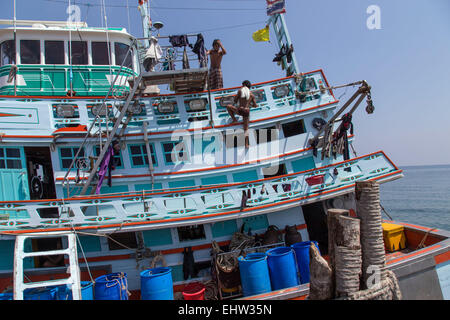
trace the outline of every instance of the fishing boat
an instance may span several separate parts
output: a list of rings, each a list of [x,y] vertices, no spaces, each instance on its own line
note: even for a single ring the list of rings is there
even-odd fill
[[[364,100],[369,114],[374,111],[369,84],[364,80],[342,85],[330,85],[323,70],[300,71],[283,13],[270,13],[268,24],[273,30],[279,48],[278,61],[286,76],[250,84],[257,105],[250,110],[247,148],[241,122],[233,123],[227,110],[241,86],[213,89],[208,85],[209,69],[197,55],[191,56],[189,46],[176,47],[170,42],[171,36],[160,36],[162,23],[152,23],[149,14],[149,1],[140,1],[139,8],[142,16],[143,37],[134,37],[123,28],[89,27],[85,22],[1,20],[10,26],[0,30],[0,289],[6,298],[27,299],[26,292],[37,288],[71,284],[74,299],[80,299],[80,281],[92,281],[108,274],[126,275],[127,299],[138,299],[142,296],[141,272],[162,265],[170,269],[174,293],[181,293],[189,284],[208,281],[216,286],[216,299],[305,299],[308,295],[309,283],[244,297],[240,285],[227,286],[218,282],[217,257],[233,250],[237,234],[254,241],[252,246],[284,246],[289,229],[300,236],[301,241],[316,241],[322,254],[327,255],[326,211],[331,208],[348,209],[355,214],[354,182],[367,180],[384,183],[403,177],[402,172],[382,150],[357,156],[351,150],[356,134],[351,131],[351,115]],[[387,266],[397,275],[404,299],[449,299],[450,232],[394,221],[384,221],[402,226],[406,241],[404,248],[386,253]],[[143,66],[145,53],[155,44],[161,51],[149,72]],[[344,87],[357,87],[349,101],[340,102],[333,92]],[[200,40],[199,34],[182,35],[193,43]],[[270,232],[276,236],[270,241],[263,241]]]

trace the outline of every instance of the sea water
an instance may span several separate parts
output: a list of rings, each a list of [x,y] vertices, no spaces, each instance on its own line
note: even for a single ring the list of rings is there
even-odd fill
[[[410,166],[400,167],[403,171],[404,177],[397,180],[381,184],[380,187],[380,198],[381,204],[394,221],[409,223],[427,227],[431,227],[450,231],[450,165],[438,165],[434,166]],[[384,212],[382,211],[383,218],[390,220]]]

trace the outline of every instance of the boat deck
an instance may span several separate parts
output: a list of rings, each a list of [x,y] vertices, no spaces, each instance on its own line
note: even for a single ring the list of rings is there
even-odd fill
[[[386,266],[395,273],[399,281],[399,283],[404,300],[427,299],[449,299],[447,291],[450,255],[450,232],[445,230],[414,225],[412,224],[385,220],[384,222],[403,225],[408,247],[402,250],[391,252],[386,252]],[[296,286],[249,297],[244,297],[240,300],[306,300],[309,293],[309,283]],[[413,289],[418,287],[417,282],[423,290],[418,291]]]

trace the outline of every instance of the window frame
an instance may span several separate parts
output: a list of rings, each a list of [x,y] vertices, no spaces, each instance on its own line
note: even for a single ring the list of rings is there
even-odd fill
[[[58,149],[60,164],[60,169],[62,170],[66,170],[70,167],[64,167],[63,162],[64,164],[63,160],[67,159],[71,159],[72,160],[75,156],[79,147],[77,146],[68,146],[64,147],[59,147]],[[62,150],[64,149],[70,149],[71,151],[71,156],[64,156],[63,158],[62,154]],[[84,158],[86,154],[84,147],[82,149],[83,154],[78,156],[78,158]],[[70,169],[72,170],[76,170],[76,166],[75,165]]]
[[[112,64],[113,59],[112,58],[112,51],[111,42],[103,41],[91,41],[91,51],[90,53],[92,58],[91,61],[91,65],[108,65]],[[95,63],[94,58],[94,49],[95,45],[93,45],[98,43],[100,43],[105,44],[106,48],[106,60],[109,61],[105,64]],[[109,51],[108,49],[109,46]],[[109,57],[108,55],[109,52]]]
[[[9,40],[5,40],[0,43],[0,66],[12,65],[16,64],[17,58],[17,50],[14,39],[7,39]],[[3,55],[4,49],[4,45],[8,42],[12,44],[11,50],[12,52],[12,56],[9,58],[12,58],[12,64],[10,59],[9,63],[4,63],[3,58],[4,60],[4,53]]]
[[[130,162],[130,166],[133,168],[137,168],[148,167],[149,163],[145,160],[147,159],[147,155],[146,144],[129,144],[128,146],[128,150]],[[152,159],[153,167],[158,166],[158,160],[156,154],[155,146],[153,143],[149,143],[150,149],[150,155]],[[133,157],[141,157],[143,164],[141,165],[135,165],[133,162]],[[131,151],[131,147],[139,147],[141,152],[140,154],[133,154]],[[153,163],[153,159],[155,160]]]
[[[89,65],[89,48],[88,41],[71,40],[73,41],[68,41],[68,48],[69,64],[74,65],[78,65],[82,66]],[[85,63],[74,63],[73,54],[74,56],[73,45],[74,43],[78,43],[85,44]]]
[[[61,40],[43,40],[44,54],[44,59],[45,65],[65,65],[66,63],[65,55],[66,57],[65,49],[65,42],[67,41]],[[62,63],[51,63],[47,61],[47,43],[51,43],[50,42],[54,43],[59,42],[57,43],[62,43]]]
[[[299,119],[295,120],[287,122],[281,124],[281,130],[283,133],[284,138],[288,138],[294,136],[306,133],[307,132],[306,129],[305,124],[303,119]],[[302,132],[286,135],[285,128],[286,125],[292,125],[296,122],[300,122],[302,130]],[[288,132],[289,134],[289,131]]]
[[[3,163],[5,167],[0,167],[0,170],[17,170],[24,169],[24,165],[22,148],[20,147],[0,147],[1,152],[0,155],[0,164]],[[18,157],[10,156],[7,155],[7,150],[9,149],[15,149],[19,151],[19,153]],[[12,168],[8,167],[8,160],[13,161],[19,161],[20,163],[20,167],[14,167]]]
[[[124,164],[122,154],[122,152],[121,149],[119,155],[114,155],[114,159],[115,158],[120,160],[120,165],[118,165],[117,164],[116,169],[122,169],[124,168]],[[93,153],[94,157],[98,157],[98,156],[100,153],[100,148],[97,144],[97,146],[93,146]]]
[[[183,140],[181,141],[169,141],[161,142],[162,152],[165,164],[168,165],[176,165],[185,163],[189,163],[190,159],[189,154],[189,150],[187,145]],[[176,156],[177,162],[177,163],[171,161],[169,162],[167,161],[166,156],[170,154],[171,155],[174,151],[174,147],[179,143],[184,143],[183,154],[186,153],[187,155],[187,160],[180,160],[180,159],[179,155]],[[170,151],[166,151],[164,145],[169,145],[167,144],[172,144],[172,147]]]
[[[119,45],[127,46],[127,51],[129,50],[131,46],[125,43],[121,42],[114,42],[114,65],[119,66],[123,65],[122,64],[122,61],[119,61],[118,54],[120,52],[121,46]],[[128,68],[129,69],[134,70],[134,63],[133,59],[134,51],[132,47],[129,57],[128,55],[128,59],[130,59],[130,65],[127,65],[127,63],[124,63],[124,67]],[[126,52],[123,54],[126,55]]]
[[[20,64],[34,65],[38,65],[42,64],[41,53],[41,40],[33,39],[20,39],[19,42],[19,50]],[[24,43],[26,42],[37,42],[38,44],[38,61],[39,62],[35,63],[24,62],[23,56],[23,52],[22,43],[26,44]]]

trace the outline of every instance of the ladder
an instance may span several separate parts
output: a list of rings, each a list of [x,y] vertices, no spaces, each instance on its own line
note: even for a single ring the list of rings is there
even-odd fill
[[[100,165],[113,139],[116,138],[116,134],[120,126],[122,125],[122,129],[119,135],[122,135],[132,116],[131,112],[129,112],[130,107],[131,103],[135,98],[135,94],[138,88],[141,83],[142,75],[142,71],[134,82],[133,87],[126,100],[123,106],[119,115],[115,121],[114,125],[107,140],[104,145],[91,171],[89,176],[82,189],[79,195],[85,195],[90,185],[95,176]],[[126,122],[122,123],[123,118],[128,114]]]
[[[24,291],[29,288],[37,288],[41,287],[62,285],[66,284],[71,285],[73,300],[81,300],[80,270],[78,265],[77,242],[76,233],[60,232],[61,233],[54,232],[52,233],[43,233],[25,234],[16,236],[14,259],[14,272],[13,276],[14,280],[14,300],[24,300]],[[33,257],[53,255],[58,255],[60,254],[65,254],[69,256],[69,265],[70,277],[63,279],[24,283],[24,273],[23,260],[28,257]],[[25,252],[24,247],[26,239],[47,238],[53,238],[55,237],[67,237],[67,241],[68,245],[67,249],[61,249],[48,251],[30,252]]]

